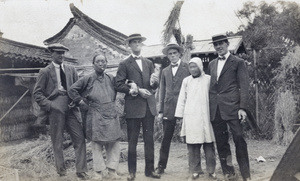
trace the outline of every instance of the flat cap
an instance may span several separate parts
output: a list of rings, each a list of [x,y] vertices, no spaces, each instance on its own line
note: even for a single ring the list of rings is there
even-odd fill
[[[68,50],[70,49],[65,46],[59,43],[56,43],[52,44],[48,46],[48,50],[52,52],[55,51],[64,51],[65,52],[66,51],[70,51]]]

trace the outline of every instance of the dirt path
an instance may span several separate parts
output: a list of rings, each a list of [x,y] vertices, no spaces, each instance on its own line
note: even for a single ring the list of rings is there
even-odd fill
[[[273,173],[282,156],[285,151],[286,147],[281,146],[272,144],[268,141],[262,141],[248,140],[249,157],[250,161],[251,175],[253,181],[268,181]],[[188,174],[187,148],[185,144],[175,143],[171,145],[170,156],[167,169],[165,171],[166,173],[162,176],[161,180],[166,181],[178,181],[187,180]],[[138,160],[137,180],[147,180],[143,174],[144,164],[144,160]],[[126,175],[127,173],[127,163],[120,163],[119,169],[120,173]],[[157,164],[159,153],[159,143],[156,143],[155,148],[155,164]],[[216,171],[218,178],[222,178],[222,173],[219,162],[217,159],[217,169]],[[260,156],[266,159],[266,162],[257,162],[256,159]],[[207,173],[199,178],[199,180],[208,180]],[[238,166],[236,161],[234,158],[234,166],[239,174]],[[202,167],[205,172],[205,160],[203,157],[202,162]],[[235,159],[235,152],[232,146],[232,151]],[[141,148],[138,150],[142,150],[142,146],[138,146]]]
[[[43,145],[50,140],[45,139],[42,144],[40,140],[28,140],[21,142],[7,143],[0,145],[0,165],[12,168],[17,168],[19,171],[19,175],[20,181],[34,181],[43,180],[47,181],[58,180],[69,181],[78,180],[75,176],[74,163],[68,158],[73,156],[73,147],[66,153],[65,160],[69,160],[68,176],[62,178],[58,177],[55,171],[52,158],[50,157],[46,159],[51,163],[47,163],[45,156],[37,154],[36,152],[39,148],[46,149]],[[285,151],[286,147],[275,145],[268,141],[247,140],[249,153],[252,181],[265,181],[269,180],[281,158]],[[186,144],[178,143],[172,143],[170,152],[170,156],[167,168],[164,175],[162,175],[161,181],[180,181],[187,180],[188,174],[188,170],[187,151]],[[145,181],[158,180],[156,179],[151,179],[144,176],[144,156],[143,143],[139,143],[138,148],[138,153],[137,174],[136,181]],[[120,162],[118,171],[124,181],[127,179],[127,161]],[[155,143],[155,164],[157,164],[159,153],[159,149],[160,143]],[[124,152],[123,156],[126,158],[127,143],[123,142],[121,145],[122,152]],[[216,171],[218,178],[222,178],[222,175],[219,163],[217,159],[217,169]],[[256,158],[260,156],[265,158],[267,162],[257,162]],[[90,160],[88,165],[89,169],[89,174],[92,175],[92,164]],[[207,180],[207,174],[203,174],[198,180]],[[205,160],[202,158],[202,167],[205,173]],[[234,159],[234,163],[237,173],[239,173],[236,160]],[[90,150],[90,145],[88,144],[87,149]],[[234,157],[235,158],[235,151],[233,151]],[[44,151],[49,152],[49,149]],[[29,154],[35,154],[32,156]]]

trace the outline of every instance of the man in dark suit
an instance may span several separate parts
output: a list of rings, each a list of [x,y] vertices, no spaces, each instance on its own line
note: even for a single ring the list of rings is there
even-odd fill
[[[128,165],[129,173],[128,180],[134,180],[136,172],[136,148],[140,131],[141,123],[143,130],[143,137],[145,145],[144,147],[146,164],[145,165],[145,176],[155,178],[160,178],[160,175],[154,172],[154,142],[153,137],[154,121],[154,117],[157,113],[154,91],[158,86],[158,79],[157,75],[153,74],[154,70],[153,62],[141,56],[142,42],[147,39],[139,34],[132,34],[126,39],[125,43],[130,47],[132,54],[120,63],[118,69],[116,77],[116,90],[125,93],[125,116],[127,124],[128,144]],[[135,87],[136,92],[131,90],[127,82],[130,82],[131,87]]]
[[[169,44],[162,50],[163,54],[167,56],[171,63],[171,64],[162,70],[159,92],[159,111],[158,120],[162,120],[163,126],[163,137],[160,149],[160,155],[158,165],[156,169],[156,173],[162,174],[166,168],[169,155],[170,146],[176,124],[176,118],[174,117],[178,98],[182,83],[184,78],[190,75],[189,71],[188,64],[180,60],[183,50],[183,48],[176,44]]]
[[[77,177],[83,180],[89,179],[89,176],[87,175],[86,148],[85,140],[81,123],[81,116],[78,107],[69,108],[68,106],[71,101],[67,93],[67,89],[76,81],[78,80],[78,76],[74,67],[63,64],[64,59],[64,55],[68,48],[58,43],[49,46],[48,48],[51,53],[52,63],[40,70],[33,93],[34,99],[39,105],[48,115],[50,126],[50,133],[53,149],[57,173],[61,176],[66,176],[66,167],[64,163],[63,152],[63,137],[64,127],[66,126],[70,134],[75,151],[76,159],[76,171]]]
[[[236,149],[236,155],[243,180],[245,181],[250,179],[250,171],[247,145],[243,137],[242,127],[241,122],[244,122],[247,115],[246,113],[249,89],[249,79],[247,69],[244,60],[230,54],[228,50],[229,42],[226,35],[217,35],[212,37],[212,42],[218,54],[218,57],[209,63],[208,70],[208,74],[211,75],[210,89],[209,93],[210,109],[211,119],[216,139],[217,148],[223,173],[227,180],[237,180],[232,161],[232,157],[228,140],[228,125],[232,134]]]

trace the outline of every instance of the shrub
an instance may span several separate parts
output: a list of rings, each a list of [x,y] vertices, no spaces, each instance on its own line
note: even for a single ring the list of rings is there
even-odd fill
[[[287,145],[292,141],[293,137],[293,128],[296,118],[296,102],[293,95],[291,91],[287,90],[287,91],[279,93],[278,100],[276,101],[275,108],[275,126],[273,140],[276,143],[284,145]]]

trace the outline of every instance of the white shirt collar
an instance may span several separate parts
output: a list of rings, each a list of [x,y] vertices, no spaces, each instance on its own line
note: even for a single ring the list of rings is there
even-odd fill
[[[229,51],[224,55],[225,59],[226,61],[230,55],[230,52]],[[220,57],[220,56],[219,55],[219,57]]]
[[[52,61],[53,65],[57,68],[61,67],[60,66],[60,65]],[[62,66],[63,69],[63,63],[61,64]]]
[[[141,54],[138,56],[132,53],[131,52],[131,56],[134,58],[141,58],[142,57]]]

